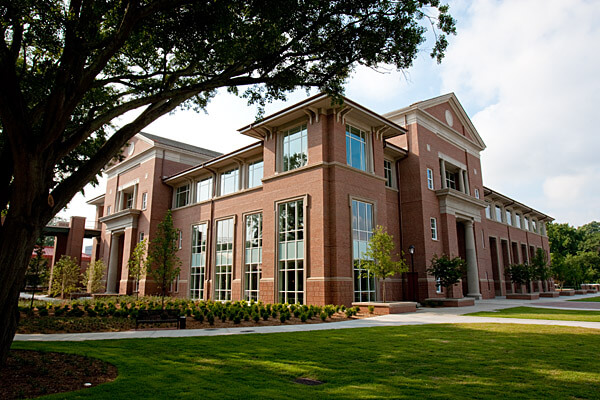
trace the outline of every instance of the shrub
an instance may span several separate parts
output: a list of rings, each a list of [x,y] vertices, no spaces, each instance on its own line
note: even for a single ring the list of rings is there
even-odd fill
[[[431,261],[431,265],[427,270],[427,272],[435,277],[439,281],[441,286],[446,289],[446,296],[450,296],[450,289],[454,284],[458,283],[462,276],[466,271],[466,261],[459,257],[450,258],[448,255],[443,255],[439,257],[435,254]]]
[[[206,317],[207,320],[210,325],[214,325],[215,318],[212,312],[209,312]]]
[[[353,310],[351,308],[347,308],[349,309],[346,309],[345,314],[347,318],[350,318],[353,314]]]
[[[304,321],[305,323],[308,317],[307,313],[302,313],[300,317],[302,323],[303,322],[304,324]]]
[[[93,308],[88,308],[87,312],[90,317],[95,317],[97,316],[97,312],[92,309]]]
[[[240,314],[237,314],[233,319],[234,324],[240,324],[241,320]]]
[[[296,309],[293,311],[294,317],[298,318],[299,317],[301,313],[299,309]]]
[[[286,319],[286,315],[283,313],[281,313],[279,319],[281,323],[285,323]]]
[[[48,313],[48,309],[44,308],[40,308],[42,309],[39,309],[38,314],[41,316],[48,316],[49,312]]]
[[[368,312],[371,314],[375,313],[374,312],[374,307],[373,305],[369,305],[368,308]]]
[[[325,312],[321,312],[320,317],[322,321],[326,321],[327,317],[327,314]]]
[[[252,315],[252,318],[255,323],[258,323],[260,319],[260,315],[259,317],[258,313],[254,312]]]

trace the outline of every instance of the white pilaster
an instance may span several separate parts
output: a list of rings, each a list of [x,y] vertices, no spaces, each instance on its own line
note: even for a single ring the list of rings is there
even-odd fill
[[[467,221],[464,223],[465,227],[465,244],[467,267],[468,291],[467,297],[473,297],[477,299],[481,298],[479,283],[478,269],[473,226],[473,221]]]

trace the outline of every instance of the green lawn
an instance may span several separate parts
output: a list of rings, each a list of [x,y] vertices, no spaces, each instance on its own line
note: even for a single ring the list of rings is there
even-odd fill
[[[535,319],[556,320],[583,321],[590,322],[600,322],[600,311],[574,310],[568,310],[552,309],[529,307],[513,307],[496,311],[486,312],[479,312],[464,314],[468,316],[494,317],[509,318]]]
[[[600,302],[600,296],[595,296],[597,297],[585,298],[569,300],[570,301],[587,302]]]
[[[419,398],[455,399],[472,398],[580,398],[595,398],[600,392],[600,372],[596,355],[600,353],[600,331],[582,328],[503,324],[464,324],[458,325],[433,325],[334,330],[277,334],[257,334],[211,337],[159,339],[138,339],[82,342],[15,342],[12,348],[68,352],[96,357],[118,366],[119,376],[114,382],[66,395],[60,394],[47,398],[96,398],[109,399],[160,398],[176,399],[235,398],[303,398],[367,399],[374,398],[414,399]],[[326,382],[318,386],[306,386],[292,383],[299,376]]]

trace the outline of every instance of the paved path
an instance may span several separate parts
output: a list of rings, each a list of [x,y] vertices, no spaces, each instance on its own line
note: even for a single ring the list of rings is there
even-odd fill
[[[267,326],[253,327],[199,329],[173,330],[152,330],[112,332],[50,334],[16,334],[14,341],[76,341],[139,338],[180,337],[210,336],[261,333],[308,331],[386,326],[416,325],[429,324],[480,323],[531,324],[582,327],[587,328],[600,329],[600,322],[541,320],[466,316],[464,314],[482,311],[490,311],[519,306],[532,306],[536,304],[526,300],[507,300],[503,298],[487,300],[477,300],[475,306],[470,307],[450,308],[421,308],[416,313],[395,314],[362,319],[331,323]],[[572,304],[587,304],[578,302],[568,303],[559,297],[543,302],[545,308],[563,308]],[[594,295],[579,295],[572,298],[594,297]]]

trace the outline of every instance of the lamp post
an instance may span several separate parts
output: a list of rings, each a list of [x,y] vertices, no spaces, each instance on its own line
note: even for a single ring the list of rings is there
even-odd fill
[[[414,245],[410,245],[408,249],[411,256],[411,272],[414,273],[414,259],[415,247]]]

